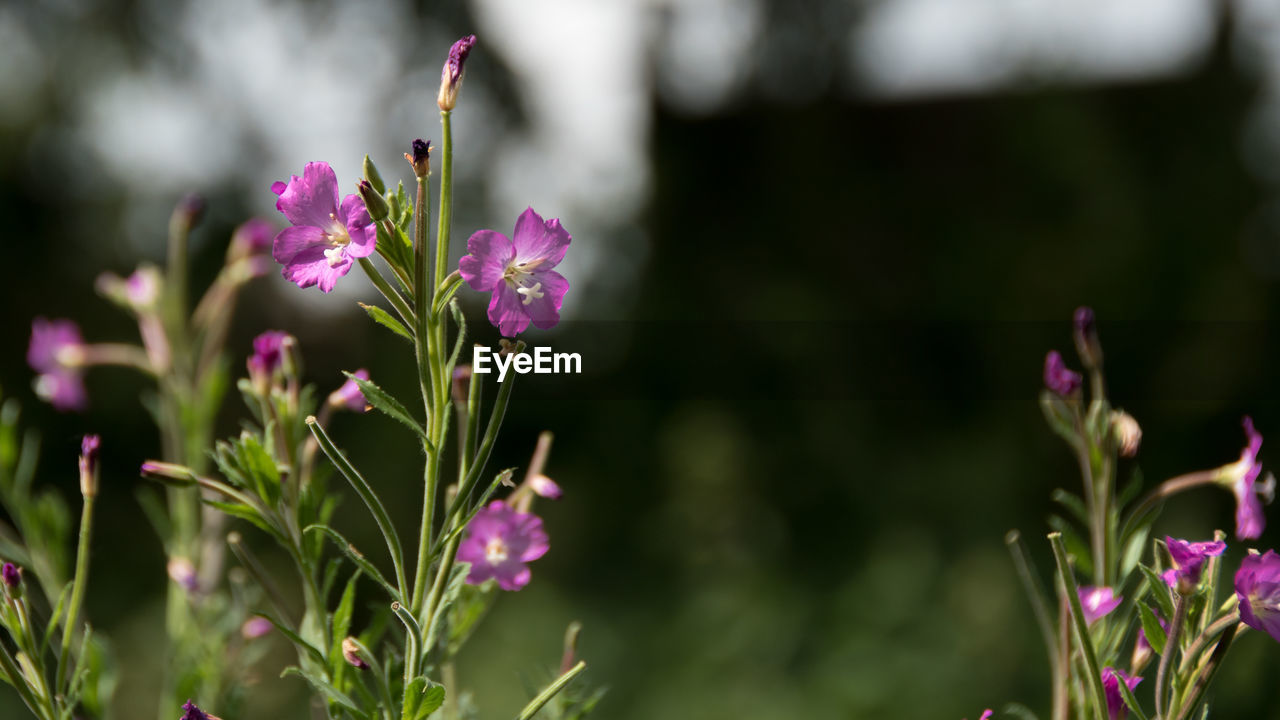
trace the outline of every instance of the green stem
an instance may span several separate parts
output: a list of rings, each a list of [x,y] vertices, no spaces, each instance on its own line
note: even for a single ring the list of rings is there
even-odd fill
[[[514,377],[508,377],[500,386],[483,438],[466,475],[459,484],[458,492],[446,515],[446,522],[441,531],[442,535],[451,531],[451,527],[463,510],[467,498],[484,469],[506,412],[513,386]],[[521,352],[524,346],[523,342],[518,342],[514,352]]]
[[[1071,617],[1078,643],[1087,668],[1088,682],[1093,695],[1094,717],[1098,720],[1106,720],[1106,695],[1102,682],[1096,654],[1078,595],[1078,586],[1072,574],[1061,533],[1055,532],[1048,535],[1054,554],[1063,587],[1071,613]]]
[[[1165,697],[1167,689],[1168,672],[1173,656],[1177,650],[1183,626],[1185,624],[1189,601],[1186,595],[1178,593],[1174,614],[1158,668],[1156,683],[1154,692],[1157,718],[1165,718]]]
[[[451,111],[441,111],[441,182],[439,216],[434,282],[431,287],[438,288],[444,281],[449,253],[451,230],[453,189],[452,184],[452,158]]]
[[[574,667],[564,673],[532,700],[525,707],[518,715],[516,720],[529,720],[571,681],[585,670],[586,666],[585,661],[579,661]]]
[[[1237,632],[1241,625],[1237,622],[1226,628],[1207,665],[1201,671],[1190,691],[1187,695],[1187,699],[1173,720],[1188,720],[1201,701],[1206,690],[1216,676]]]
[[[1058,670],[1058,650],[1051,618],[1045,600],[1045,592],[1039,580],[1032,572],[1030,567],[1029,554],[1017,530],[1011,530],[1006,536],[1005,541],[1013,560],[1016,571],[1023,585],[1024,590],[1031,602],[1033,611],[1048,653],[1050,666],[1056,677]]]
[[[7,649],[0,647],[0,668],[20,697],[34,715],[43,720],[52,720],[56,715],[55,710],[51,707],[47,698],[39,698],[34,695],[26,680],[25,676]]]
[[[89,559],[89,547],[92,527],[94,495],[84,495],[76,562],[71,597],[65,620],[56,678],[55,688],[57,693],[64,693],[66,689],[66,674],[72,638],[75,633],[76,624],[87,586]]]

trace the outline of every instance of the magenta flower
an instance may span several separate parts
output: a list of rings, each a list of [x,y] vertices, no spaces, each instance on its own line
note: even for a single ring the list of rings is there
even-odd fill
[[[532,489],[535,494],[546,499],[557,500],[563,496],[563,491],[557,483],[547,476],[542,474],[538,474],[531,478],[530,483]]]
[[[531,321],[537,328],[548,329],[557,324],[564,294],[570,289],[567,280],[553,269],[563,258],[572,238],[556,218],[545,222],[531,207],[517,219],[512,240],[493,230],[479,230],[468,239],[468,255],[461,258],[459,264],[460,274],[475,291],[492,292],[487,318],[506,336],[513,336],[525,330]]]
[[[331,406],[357,412],[366,412],[370,407],[355,380],[348,379],[344,384],[330,394],[328,400]],[[370,377],[368,371],[362,368],[351,374],[363,380],[368,381]]]
[[[59,410],[83,410],[87,405],[87,397],[82,378],[82,369],[86,361],[85,345],[77,325],[69,320],[47,320],[39,317],[33,320],[31,338],[27,355],[28,364],[39,373],[34,385],[36,393]]]
[[[1264,555],[1249,555],[1244,558],[1234,578],[1234,586],[1237,594],[1240,620],[1252,628],[1264,631],[1280,642],[1280,555],[1269,549]]]
[[[249,640],[256,639],[264,636],[271,632],[274,627],[270,621],[263,617],[259,616],[255,616],[245,621],[241,628],[241,634],[244,639]]]
[[[1193,593],[1199,584],[1205,562],[1210,557],[1222,555],[1226,548],[1226,544],[1220,541],[1198,542],[1192,543],[1166,536],[1166,544],[1174,566],[1161,575],[1167,583],[1181,594],[1188,595]]]
[[[220,720],[219,718],[203,711],[196,706],[192,700],[188,699],[182,707],[183,714],[179,720]]]
[[[451,46],[447,60],[442,69],[441,85],[438,97],[438,105],[442,111],[450,111],[455,107],[458,93],[464,70],[466,60],[476,43],[476,35],[467,35],[457,41]]]
[[[376,230],[362,200],[357,194],[346,195],[339,206],[336,175],[327,162],[312,162],[305,165],[303,177],[293,176],[288,183],[275,182],[271,190],[280,196],[276,206],[294,226],[280,231],[274,238],[272,255],[276,261],[284,265],[282,275],[302,288],[318,285],[323,292],[331,291],[339,278],[348,272],[354,260],[369,256],[375,250]]]
[[[5,585],[10,588],[18,588],[22,581],[21,570],[17,565],[6,561],[0,568],[0,577]]]
[[[1082,375],[1067,368],[1060,354],[1056,350],[1048,352],[1045,358],[1043,377],[1046,387],[1060,396],[1067,397],[1071,395],[1080,387],[1082,380]]]
[[[1111,612],[1122,602],[1123,597],[1115,594],[1112,588],[1099,586],[1082,586],[1077,589],[1086,623],[1090,625]]]
[[[472,564],[466,581],[471,584],[480,584],[495,577],[501,589],[511,591],[519,590],[530,582],[531,572],[525,564],[543,556],[549,548],[549,542],[540,518],[530,513],[517,512],[501,501],[496,500],[477,514],[468,525],[457,553],[458,560]]]
[[[256,336],[253,342],[254,348],[254,354],[246,361],[251,377],[268,377],[273,374],[275,370],[281,366],[283,359],[283,349],[286,339],[290,337],[286,332],[274,330],[268,330]]]
[[[267,253],[273,245],[273,237],[276,233],[274,226],[264,218],[251,218],[240,225],[234,230],[227,254],[229,259],[238,259]]]
[[[1265,516],[1259,495],[1270,497],[1274,489],[1274,480],[1270,477],[1262,484],[1256,483],[1262,469],[1257,457],[1263,441],[1262,437],[1255,429],[1252,419],[1246,415],[1242,422],[1247,438],[1247,445],[1242,451],[1240,459],[1220,470],[1219,481],[1231,489],[1237,500],[1236,521],[1236,535],[1238,539],[1257,539],[1265,528]]]
[[[1104,667],[1101,673],[1109,716],[1110,720],[1123,720],[1128,714],[1128,709],[1119,688],[1120,681],[1124,682],[1131,692],[1142,680],[1141,676],[1130,678],[1122,671],[1108,667]]]

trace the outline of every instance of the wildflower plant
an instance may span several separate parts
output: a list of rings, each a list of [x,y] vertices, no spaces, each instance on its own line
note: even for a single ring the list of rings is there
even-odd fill
[[[1135,418],[1112,406],[1105,387],[1102,350],[1092,310],[1083,307],[1075,314],[1074,341],[1084,372],[1072,370],[1057,350],[1046,354],[1041,405],[1050,427],[1065,440],[1079,466],[1082,483],[1079,493],[1058,489],[1052,495],[1063,511],[1050,517],[1049,540],[1056,566],[1051,592],[1045,590],[1018,531],[1010,531],[1007,540],[1018,574],[1029,597],[1047,651],[1053,692],[1046,716],[1053,719],[1084,718],[1095,720],[1184,720],[1209,717],[1208,691],[1235,639],[1249,629],[1262,630],[1280,642],[1280,593],[1276,592],[1280,558],[1274,551],[1227,547],[1226,532],[1218,530],[1212,539],[1185,539],[1152,533],[1162,507],[1172,497],[1193,489],[1216,486],[1234,493],[1237,502],[1234,535],[1242,543],[1259,538],[1265,525],[1264,502],[1269,502],[1274,479],[1263,475],[1259,455],[1263,440],[1249,417],[1244,418],[1246,445],[1236,462],[1171,478],[1142,494],[1142,476],[1134,467],[1129,480],[1121,485],[1122,471],[1135,460],[1143,434]],[[1011,703],[1005,712],[1025,718],[1038,717],[1032,709]],[[1238,567],[1231,576],[1223,568]]]
[[[90,344],[71,320],[35,318],[28,353],[39,395],[61,410],[82,410],[89,401],[83,373],[95,365],[127,365],[155,380],[155,391],[144,400],[160,433],[162,455],[140,462],[140,473],[164,493],[140,496],[166,550],[169,583],[165,621],[168,643],[158,717],[202,720],[239,714],[247,670],[261,655],[262,637],[283,636],[296,650],[296,661],[283,675],[301,677],[313,692],[313,717],[401,720],[469,716],[453,661],[501,591],[518,591],[533,580],[531,564],[550,549],[549,534],[532,508],[535,498],[558,499],[564,491],[545,474],[552,436],[543,432],[518,484],[515,467],[494,473],[486,467],[511,400],[514,379],[501,380],[491,403],[482,402],[486,383],[459,360],[467,343],[467,320],[456,297],[465,280],[474,290],[491,293],[489,319],[506,336],[555,326],[569,282],[553,269],[564,257],[571,237],[557,219],[545,220],[530,207],[517,219],[511,240],[491,229],[475,232],[461,261],[451,259],[453,188],[451,119],[475,36],[455,42],[444,66],[440,91],[439,195],[433,232],[431,213],[432,145],[415,139],[406,155],[415,188],[388,187],[368,155],[353,192],[342,195],[336,173],[326,161],[307,162],[300,173],[270,186],[287,228],[255,218],[236,229],[223,268],[192,311],[188,304],[188,237],[204,206],[194,195],[180,202],[171,220],[167,267],[142,266],[126,279],[107,273],[98,280],[98,291],[137,320],[138,343]],[[14,519],[16,532],[0,534],[5,605],[0,618],[18,653],[0,646],[0,674],[42,720],[103,715],[110,676],[81,619],[99,440],[86,437],[81,463],[84,512],[73,580],[66,581],[67,512],[56,499],[30,497],[30,468],[18,457],[12,427],[16,412],[5,405],[0,431],[0,500]],[[224,347],[238,290],[270,271],[273,262],[290,283],[328,293],[357,265],[387,304],[360,304],[371,319],[406,341],[415,359],[418,401],[404,402],[373,380],[378,368],[351,371],[324,393],[303,381],[303,355],[296,337],[279,329],[259,333],[236,381]],[[328,431],[333,415],[375,410],[399,422],[422,453],[422,509],[418,533],[404,537],[394,525],[375,483],[357,468]],[[577,624],[567,633],[560,668],[517,716],[584,717],[601,697],[571,686],[586,667],[576,656]],[[384,548],[359,550],[331,525],[340,497],[330,481],[335,471],[374,519]],[[214,422],[232,385],[249,411],[238,435],[214,442]],[[52,613],[44,631],[26,620],[23,567],[30,568]],[[291,575],[272,574],[248,533],[260,533],[278,546],[294,567]],[[357,599],[372,588],[379,597],[373,617],[357,621]],[[503,352],[520,353],[525,343],[503,338]]]

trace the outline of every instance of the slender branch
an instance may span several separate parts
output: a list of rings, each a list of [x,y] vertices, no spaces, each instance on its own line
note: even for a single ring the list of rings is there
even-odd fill
[[[518,715],[516,720],[529,720],[571,681],[587,668],[585,661],[579,661],[575,666],[563,674],[534,698]]]
[[[1182,628],[1185,624],[1189,601],[1188,596],[1178,593],[1173,617],[1158,669],[1155,690],[1156,715],[1161,718],[1165,718],[1165,699],[1168,678],[1167,673],[1181,637]]]
[[[1093,696],[1094,713],[1096,720],[1105,720],[1106,696],[1102,683],[1098,662],[1078,594],[1078,586],[1072,574],[1061,533],[1055,532],[1048,535],[1055,557],[1066,597],[1070,609],[1075,632],[1087,670],[1088,680]]]

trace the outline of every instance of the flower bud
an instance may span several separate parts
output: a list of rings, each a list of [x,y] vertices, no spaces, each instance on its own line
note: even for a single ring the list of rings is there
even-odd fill
[[[196,592],[199,584],[197,571],[189,559],[182,557],[172,557],[167,564],[167,572],[170,578],[181,587],[190,592]]]
[[[404,157],[410,163],[417,177],[427,177],[430,173],[430,141],[425,141],[421,139],[414,139],[411,145],[412,149],[412,153],[405,153]]]
[[[361,657],[361,649],[355,638],[348,636],[342,641],[342,648],[344,659],[351,665],[359,669],[364,669],[369,667],[368,663]]]
[[[22,579],[22,571],[20,567],[10,562],[5,562],[0,569],[0,578],[2,578],[7,594],[14,599],[22,597],[23,588]]]
[[[1075,310],[1073,325],[1073,336],[1078,354],[1086,368],[1091,370],[1101,368],[1103,360],[1103,354],[1096,330],[1095,315],[1091,308],[1083,306]]]
[[[366,412],[371,408],[357,383],[349,378],[344,384],[330,394],[328,401],[331,406],[338,409],[344,409],[356,412]],[[361,368],[354,372],[353,376],[368,381],[370,376],[366,369]]]
[[[1046,356],[1044,366],[1043,379],[1047,388],[1058,395],[1065,398],[1072,396],[1080,387],[1082,380],[1081,375],[1067,368],[1060,354],[1056,351],[1050,351]]]
[[[251,218],[240,225],[234,230],[227,254],[228,265],[238,260],[247,259],[266,254],[270,252],[276,232],[272,224],[262,218]]]
[[[379,222],[388,217],[390,207],[384,198],[368,180],[359,180],[357,184],[358,193],[363,200],[370,217],[375,222]]]
[[[476,42],[476,35],[467,35],[454,43],[450,49],[448,58],[442,69],[441,84],[438,99],[438,105],[441,111],[450,111],[454,109],[465,68],[465,62]]]
[[[142,463],[140,470],[141,476],[149,479],[159,481],[165,484],[181,487],[190,485],[197,481],[193,471],[186,466],[170,463],[149,460]]]
[[[466,406],[468,401],[470,386],[472,379],[472,367],[468,364],[456,366],[453,371],[451,387],[453,401],[459,405]]]
[[[255,616],[243,623],[241,630],[241,634],[244,639],[249,640],[256,639],[264,636],[270,632],[274,627],[269,620],[260,616]]]
[[[90,434],[83,437],[81,453],[79,459],[80,488],[83,496],[87,498],[96,496],[98,483],[99,469],[99,454],[100,440],[99,436]]]
[[[539,496],[547,499],[556,500],[562,497],[563,492],[556,482],[545,475],[539,474],[532,477],[529,481],[532,491]]]
[[[176,231],[184,234],[197,224],[203,215],[205,208],[205,201],[201,196],[195,193],[190,193],[181,199],[174,209],[170,222],[171,233]]]
[[[364,177],[372,186],[375,191],[380,194],[386,192],[386,186],[376,167],[367,153],[364,158],[362,168]]]
[[[1136,420],[1124,410],[1111,411],[1110,418],[1111,430],[1121,456],[1131,458],[1136,456],[1142,437],[1142,431]]]

